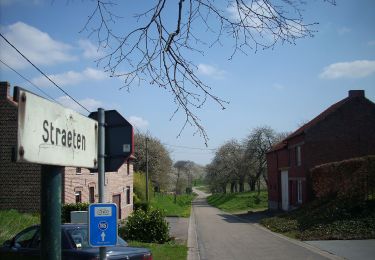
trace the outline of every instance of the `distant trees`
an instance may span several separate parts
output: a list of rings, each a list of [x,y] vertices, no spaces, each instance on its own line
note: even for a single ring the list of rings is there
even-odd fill
[[[240,143],[233,139],[223,144],[217,151],[213,160],[206,168],[207,173],[206,178],[212,192],[221,192],[226,193],[226,187],[230,182],[230,191],[235,192],[239,191],[242,192],[245,190],[245,180],[247,183],[250,191],[254,191],[257,187],[259,193],[261,179],[263,178],[264,182],[267,183],[267,175],[266,154],[273,145],[286,137],[287,133],[276,133],[270,126],[261,126],[253,129],[245,139]]]
[[[152,183],[160,189],[168,189],[170,183],[170,179],[172,164],[172,160],[170,157],[169,152],[161,142],[157,138],[149,136],[145,134],[140,133],[136,133],[134,136],[135,150],[134,154],[136,158],[134,165],[134,170],[146,173],[146,138],[148,138],[148,145],[149,175]]]

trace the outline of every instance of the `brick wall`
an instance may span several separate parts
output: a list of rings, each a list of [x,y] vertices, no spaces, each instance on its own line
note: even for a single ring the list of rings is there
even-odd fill
[[[133,210],[133,166],[131,162],[129,162],[129,175],[127,163],[124,163],[120,168],[118,172],[107,172],[105,175],[105,197],[104,202],[112,204],[114,195],[120,195],[121,207],[121,218],[123,219],[127,217]],[[98,173],[92,173],[87,169],[81,168],[81,172],[77,174],[77,168],[73,167],[66,167],[65,169],[63,203],[76,203],[76,198],[75,194],[79,191],[81,192],[81,202],[89,202],[89,191],[90,187],[94,187],[95,203],[99,203],[98,190]],[[130,187],[130,192],[129,203],[127,203],[127,187]]]
[[[41,167],[35,164],[17,163],[12,162],[12,150],[15,146],[17,141],[17,116],[18,112],[17,105],[9,96],[9,84],[1,81],[0,86],[0,209],[16,209],[23,212],[40,212],[40,197]],[[122,165],[118,172],[106,173],[105,202],[113,202],[113,195],[121,195],[121,217],[125,218],[133,211],[133,165],[131,161]],[[62,203],[76,203],[75,192],[81,191],[81,202],[89,202],[89,188],[94,186],[95,202],[98,202],[98,180],[97,173],[91,174],[88,169],[81,168],[81,174],[77,174],[76,168],[70,167],[66,167],[64,171],[62,193]],[[129,202],[127,199],[127,187],[130,188]]]
[[[17,114],[18,116],[17,104],[13,102],[9,96],[9,84],[6,82],[1,82],[0,85],[0,166],[0,209],[16,209],[23,212],[39,212],[40,206],[40,166],[34,164],[20,163],[12,162],[12,149],[15,147],[17,139]]]

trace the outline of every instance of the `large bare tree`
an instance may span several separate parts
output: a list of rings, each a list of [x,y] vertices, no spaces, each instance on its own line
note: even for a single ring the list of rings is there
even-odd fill
[[[195,126],[198,134],[202,136],[207,144],[208,136],[196,113],[208,100],[212,100],[224,109],[227,102],[216,95],[208,85],[199,78],[197,65],[189,58],[196,53],[202,54],[207,48],[229,44],[233,51],[229,55],[230,60],[237,53],[245,54],[262,49],[274,48],[278,43],[286,43],[295,44],[297,39],[313,36],[313,23],[305,22],[301,13],[303,0],[230,0],[226,1],[204,0],[187,0],[171,1],[163,0],[137,1],[136,5],[142,6],[143,10],[134,15],[135,23],[121,17],[125,10],[117,7],[120,1],[109,0],[92,1],[93,6],[83,31],[87,31],[89,35],[96,38],[99,49],[104,49],[106,54],[98,60],[99,64],[114,77],[121,77],[123,81],[123,87],[128,88],[135,84],[140,84],[144,81],[148,84],[157,86],[170,92],[177,106],[173,116],[181,110],[186,118],[181,131],[188,125]],[[114,23],[121,23],[121,31],[115,28]],[[334,0],[327,1],[334,4]],[[128,1],[125,5],[130,5]]]

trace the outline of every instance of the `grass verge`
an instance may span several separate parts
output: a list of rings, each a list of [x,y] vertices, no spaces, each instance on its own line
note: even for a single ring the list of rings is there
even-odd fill
[[[290,237],[305,240],[331,240],[354,239],[375,239],[375,201],[371,201],[356,203],[338,200],[326,200],[324,201],[314,201],[297,210],[279,215],[274,217],[263,219],[260,223],[272,231],[280,233]]]
[[[147,243],[143,243],[135,241],[131,241],[128,243],[130,246],[141,247],[145,247],[150,249],[152,253],[153,257],[153,260],[186,260],[187,258],[187,251],[188,249],[186,245],[184,245],[176,244],[172,242],[163,244]]]
[[[40,223],[40,220],[39,215],[36,215],[21,213],[15,210],[1,210],[0,213],[0,245],[2,245],[4,241],[10,239],[19,232],[21,231],[28,226]]]
[[[177,198],[176,203],[174,203],[174,195],[166,194],[156,194],[155,196],[150,202],[151,207],[162,210],[166,216],[173,217],[189,217],[190,215],[191,203],[193,199],[194,199],[196,195],[192,194],[188,194],[178,195]]]
[[[258,192],[247,192],[224,194],[214,194],[208,197],[207,200],[210,205],[218,208],[224,211],[232,213],[247,211],[252,210],[262,210],[268,208],[268,195],[267,191],[261,191],[258,197]]]

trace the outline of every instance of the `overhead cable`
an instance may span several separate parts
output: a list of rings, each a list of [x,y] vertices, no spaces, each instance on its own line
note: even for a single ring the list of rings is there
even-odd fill
[[[59,89],[66,95],[70,98],[77,104],[81,107],[88,112],[90,112],[88,109],[81,104],[64,90],[59,86],[49,77],[40,69],[33,63],[20,51],[10,42],[3,36],[4,35],[0,33],[0,36],[14,49],[27,61],[37,70],[54,85]]]

